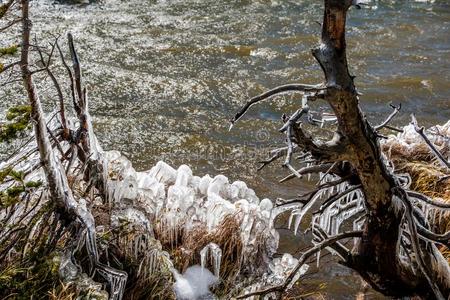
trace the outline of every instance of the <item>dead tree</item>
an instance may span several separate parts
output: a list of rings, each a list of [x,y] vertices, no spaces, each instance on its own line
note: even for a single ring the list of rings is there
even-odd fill
[[[90,275],[97,274],[103,277],[109,288],[109,299],[121,299],[124,291],[127,278],[127,273],[120,271],[100,262],[94,218],[84,199],[74,197],[72,189],[69,185],[67,174],[75,160],[81,163],[80,169],[84,170],[84,178],[88,185],[88,189],[83,193],[87,196],[93,185],[101,195],[105,195],[105,182],[103,161],[97,147],[88,110],[87,91],[83,86],[80,66],[71,35],[67,35],[72,62],[72,69],[67,65],[57,40],[53,44],[49,53],[44,53],[44,48],[36,44],[32,44],[30,39],[32,23],[29,17],[29,0],[11,0],[2,6],[2,18],[16,4],[19,8],[20,18],[9,23],[1,32],[20,21],[21,27],[20,60],[1,68],[0,73],[10,70],[14,71],[19,65],[22,82],[31,108],[31,116],[37,148],[32,150],[28,154],[38,151],[40,159],[40,166],[44,171],[50,199],[50,203],[42,208],[42,213],[48,209],[48,213],[41,214],[34,209],[40,206],[39,202],[45,192],[41,192],[40,200],[30,209],[15,211],[15,204],[10,209],[10,217],[15,214],[20,214],[18,223],[31,217],[31,228],[19,227],[1,233],[2,242],[8,242],[1,255],[7,253],[21,241],[29,239],[32,235],[32,228],[40,223],[45,224],[49,218],[53,223],[47,233],[48,237],[43,237],[46,254],[51,251],[64,234],[71,236],[67,243],[67,250],[68,261],[72,262],[76,243],[84,243],[84,248],[89,260],[89,269],[84,271]],[[33,78],[38,72],[47,72],[57,90],[60,104],[58,128],[49,128]],[[69,128],[66,118],[62,89],[49,67],[56,47],[68,72],[73,103],[79,123],[78,128]],[[37,65],[29,59],[32,52],[39,54],[41,68],[31,70]],[[34,246],[38,248],[40,240],[40,233],[37,238],[33,237]],[[70,146],[64,149],[61,145],[63,142]],[[41,225],[41,234],[45,229],[45,225]],[[27,202],[34,195],[28,195]],[[24,247],[22,258],[26,256]],[[45,220],[38,221],[42,216]],[[44,60],[44,54],[49,57]],[[66,168],[62,165],[66,161]],[[15,79],[6,82],[12,83]]]
[[[315,204],[321,204],[320,208],[313,216],[312,226],[316,246],[304,254],[298,266],[284,284],[242,296],[244,298],[253,295],[266,295],[274,292],[280,294],[295,277],[295,273],[312,253],[318,252],[326,247],[340,256],[344,265],[356,271],[376,290],[386,295],[397,297],[418,295],[424,299],[448,299],[450,295],[450,267],[436,248],[436,244],[448,244],[449,233],[438,235],[430,230],[420,208],[426,203],[447,211],[450,206],[408,190],[404,178],[394,173],[380,150],[379,141],[383,136],[378,132],[387,125],[400,108],[394,107],[394,112],[379,126],[370,125],[359,106],[359,95],[354,84],[354,77],[349,73],[346,54],[345,26],[348,11],[353,5],[360,9],[361,1],[353,0],[325,0],[324,12],[320,45],[311,51],[325,75],[324,82],[316,85],[290,84],[278,87],[250,100],[232,119],[232,125],[244,115],[250,107],[258,102],[283,92],[299,92],[303,94],[302,107],[289,117],[284,118],[284,124],[279,131],[286,134],[286,146],[275,151],[275,156],[262,164],[264,165],[286,155],[283,165],[293,173],[286,180],[312,173],[321,173],[317,189],[307,195],[306,199],[299,199],[281,205],[291,204],[296,201],[302,204],[293,214],[299,224],[304,214]],[[307,104],[314,101],[324,101],[329,104],[337,119],[337,128],[332,139],[325,141],[312,137],[307,131],[301,118],[307,116],[309,122],[314,122]],[[353,218],[356,231],[345,233],[338,232],[343,220]],[[339,241],[350,236],[358,237],[351,252]],[[292,164],[294,154],[300,153],[298,163],[308,160],[308,165],[298,170]],[[326,190],[330,193],[331,197],[324,197]],[[337,193],[332,192],[336,186]]]
[[[108,282],[110,289],[110,299],[121,299],[123,294],[127,277],[126,273],[110,267],[100,262],[96,241],[95,221],[89,209],[74,198],[66,176],[66,173],[60,161],[55,154],[48,135],[39,98],[34,86],[32,75],[28,66],[29,62],[29,54],[31,22],[29,18],[29,0],[21,0],[22,12],[22,36],[21,59],[20,63],[23,81],[32,110],[31,118],[34,124],[34,130],[42,165],[45,172],[51,196],[64,217],[72,221],[81,223],[87,251],[91,265],[91,270],[98,272]],[[70,76],[74,106],[81,125],[76,133],[72,133],[68,138],[74,146],[80,148],[81,154],[76,155],[86,166],[89,171],[93,165],[88,165],[92,156],[97,162],[101,160],[97,151],[91,149],[89,130],[91,129],[90,118],[87,109],[87,94],[86,89],[82,89],[80,66],[74,46],[72,37],[69,33],[68,37],[70,50],[73,62],[73,72],[75,76]],[[96,171],[87,174],[87,178],[98,175]],[[64,122],[62,122],[63,136],[67,133]],[[60,111],[62,121],[64,119],[64,107]],[[102,172],[103,166],[97,168]],[[76,88],[76,97],[74,92]]]

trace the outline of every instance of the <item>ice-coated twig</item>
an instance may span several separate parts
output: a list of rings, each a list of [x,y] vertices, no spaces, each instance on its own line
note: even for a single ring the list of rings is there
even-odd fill
[[[292,179],[296,177],[301,177],[301,175],[307,174],[311,174],[315,173],[324,172],[330,168],[333,164],[331,163],[327,163],[325,164],[315,165],[304,167],[298,170],[295,170],[296,174],[298,174],[299,175],[291,174],[289,175],[280,180],[279,182],[282,183]]]
[[[318,213],[322,213],[325,209],[336,201],[353,192],[361,188],[361,185],[357,185],[349,188],[340,193],[338,193],[332,196],[323,202],[318,211]]]
[[[411,114],[412,123],[414,126],[415,130],[422,138],[426,143],[431,151],[437,158],[441,165],[445,167],[449,170],[450,170],[450,163],[440,152],[436,147],[429,139],[426,135],[424,131],[424,127],[419,127],[418,123],[414,115],[415,114]]]
[[[406,192],[408,196],[418,200],[426,203],[432,206],[434,206],[440,209],[446,210],[450,210],[450,203],[434,200],[430,198],[423,194],[410,190],[406,190]]]
[[[259,162],[261,165],[256,169],[259,171],[274,161],[282,157],[284,156],[282,155],[286,155],[287,151],[287,147],[283,147],[283,148],[276,149],[275,153],[269,158],[265,160]]]
[[[254,296],[264,296],[271,293],[276,293],[281,294],[291,283],[296,274],[309,258],[320,251],[326,248],[343,239],[355,237],[361,237],[364,231],[352,231],[348,232],[342,233],[324,240],[306,251],[302,254],[297,265],[296,266],[286,279],[283,284],[272,287],[262,290],[250,293],[243,295],[237,297],[237,299],[243,299],[248,298]]]
[[[445,299],[441,292],[431,278],[429,269],[424,261],[422,252],[419,244],[419,240],[417,230],[417,225],[413,217],[413,206],[408,196],[408,193],[401,188],[397,187],[392,190],[397,195],[404,205],[405,209],[405,214],[409,230],[412,247],[415,254],[416,260],[419,268],[425,277],[437,300],[441,300]]]
[[[316,244],[321,242],[329,238],[329,237],[325,231],[317,224],[313,224],[312,229],[312,233],[315,239],[313,240]],[[347,249],[344,245],[337,241],[332,245],[329,247],[332,251],[329,252],[335,251],[344,261],[348,258],[349,254],[349,249]]]
[[[401,109],[401,104],[397,105],[399,106],[395,106],[391,104],[390,105],[393,110],[393,112],[388,116],[386,120],[379,125],[378,125],[373,128],[377,131],[378,131],[387,126],[392,119],[396,116]]]
[[[450,231],[448,231],[442,234],[438,234],[433,232],[432,231],[425,228],[425,227],[418,223],[417,226],[417,233],[421,236],[433,242],[438,243],[444,245],[449,248],[450,248]]]
[[[266,92],[251,99],[241,109],[234,117],[231,121],[232,125],[241,119],[250,108],[250,107],[259,102],[263,100],[271,97],[278,94],[286,92],[317,92],[325,89],[322,84],[317,85],[297,84],[287,84],[285,85],[279,86]]]

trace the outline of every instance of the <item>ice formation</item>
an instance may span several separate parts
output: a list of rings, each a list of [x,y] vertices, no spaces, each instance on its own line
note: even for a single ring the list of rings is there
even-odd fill
[[[182,275],[175,269],[171,269],[175,280],[174,286],[173,287],[178,300],[196,300],[200,299],[205,300],[216,299],[209,289],[212,286],[218,282],[218,278],[212,274],[209,270],[204,268],[197,265],[195,265],[188,268]]]
[[[145,211],[141,213],[127,207],[114,213],[112,217],[112,224],[117,223],[126,219],[133,223],[137,222],[150,231],[154,228],[164,235],[164,239],[170,240],[171,245],[175,247],[177,242],[177,236],[181,230],[186,235],[200,227],[212,233],[219,229],[224,218],[232,216],[239,224],[242,249],[238,264],[241,272],[259,272],[268,278],[272,275],[279,278],[280,274],[275,275],[270,267],[273,263],[272,258],[278,246],[279,235],[273,224],[275,217],[284,210],[274,208],[271,199],[259,200],[254,191],[241,181],[230,183],[227,177],[220,175],[213,177],[206,175],[202,177],[195,176],[187,165],[182,165],[176,169],[161,161],[148,171],[140,172],[135,171],[128,160],[115,151],[105,152],[105,157],[109,164],[108,168],[109,174],[108,189],[111,203],[120,208],[125,203],[133,203],[133,207],[142,207]],[[215,276],[219,277],[221,273],[222,250],[219,245],[209,242],[199,253],[201,266],[207,271],[206,267],[211,266]],[[186,274],[178,278],[175,288],[178,295],[182,286],[186,285]],[[183,297],[190,299],[186,294],[189,289],[184,289]],[[277,269],[286,269],[283,265]]]
[[[245,294],[257,291],[268,286],[275,286],[283,284],[285,280],[290,274],[297,265],[299,260],[295,258],[290,254],[286,253],[281,257],[275,258],[269,265],[270,272],[263,275],[260,281],[250,286],[245,289]],[[291,288],[294,283],[303,275],[308,271],[310,265],[304,264],[300,269],[295,275],[288,288]],[[269,294],[265,299],[271,299]]]
[[[399,158],[411,157],[417,160],[434,162],[435,160],[438,166],[441,162],[436,159],[423,139],[415,130],[414,125],[410,124],[402,128],[403,132],[393,135],[388,136],[388,139],[380,141],[389,159],[395,160]],[[425,133],[430,142],[434,144],[446,160],[450,160],[450,121],[448,121],[443,125],[437,125],[425,130]],[[423,205],[423,213],[427,216],[430,214],[438,213],[428,205]],[[394,167],[392,165],[392,171],[396,171]],[[409,182],[411,182],[411,178],[408,178]]]
[[[208,245],[203,248],[200,252],[201,260],[201,268],[205,268],[206,264],[206,260],[209,252],[212,261],[214,271],[214,275],[219,278],[220,272],[220,266],[222,255],[222,251],[218,245],[214,243],[209,243]]]
[[[294,232],[296,234],[304,217],[319,200],[323,200],[338,195],[337,199],[321,205],[319,212],[313,219],[313,225],[321,227],[329,236],[339,234],[339,230],[343,222],[365,211],[364,200],[361,190],[356,186],[351,186],[346,181],[337,185],[322,189],[313,195],[311,199],[306,205],[297,207],[292,209],[288,224],[289,228],[292,226],[292,222],[294,222]],[[339,177],[333,175],[320,173],[319,176],[321,183],[333,182],[339,179]]]
[[[267,283],[275,282],[287,273],[287,264],[272,258],[278,247],[279,236],[274,226],[276,216],[289,209],[298,208],[298,205],[281,207],[274,207],[270,199],[259,199],[253,190],[241,181],[230,182],[224,175],[197,177],[187,165],[181,165],[176,169],[161,161],[149,170],[141,172],[136,171],[129,160],[116,151],[103,152],[95,137],[90,140],[98,159],[105,165],[106,191],[107,198],[105,202],[90,194],[85,198],[82,191],[86,190],[88,183],[81,178],[72,181],[71,185],[80,215],[92,218],[87,212],[98,207],[108,206],[109,221],[95,227],[94,219],[89,224],[89,231],[102,235],[111,230],[118,232],[116,238],[117,245],[124,255],[138,262],[137,276],[147,277],[170,271],[176,280],[174,288],[180,298],[189,299],[189,288],[184,288],[187,284],[191,287],[200,285],[189,278],[198,273],[195,268],[188,268],[182,276],[174,268],[173,249],[185,250],[180,244],[180,236],[188,236],[199,231],[212,236],[227,226],[224,222],[232,217],[237,226],[234,234],[238,237],[239,257],[234,258],[237,269],[233,276],[241,274],[253,274],[253,278],[264,277]],[[45,183],[46,179],[40,165],[40,160],[35,143],[31,140],[18,154],[7,161],[0,163],[0,170],[13,163],[16,171],[26,171],[25,181],[40,181]],[[213,241],[204,240],[198,252],[189,254],[198,260],[206,274],[210,274],[208,268],[214,272],[216,279],[230,274],[223,274],[223,261],[226,257],[220,244]],[[11,213],[7,210],[1,210],[0,215],[1,220],[8,214],[5,226],[15,226],[23,214],[22,203],[18,203]],[[36,205],[36,211],[50,199],[45,184],[34,192],[35,201],[43,191],[43,201]],[[124,280],[120,276],[109,279],[113,287],[112,291],[123,290]],[[83,274],[70,275],[70,261],[66,259],[61,272],[67,279]],[[69,174],[82,177],[82,173],[78,172],[80,165],[66,166]],[[98,271],[107,276],[112,272],[107,265],[98,264]],[[86,246],[90,247],[96,237],[89,236]],[[31,230],[31,234],[39,229],[40,224],[38,221]],[[10,185],[6,182],[1,184],[0,188],[5,189]],[[28,244],[24,247],[32,247]]]

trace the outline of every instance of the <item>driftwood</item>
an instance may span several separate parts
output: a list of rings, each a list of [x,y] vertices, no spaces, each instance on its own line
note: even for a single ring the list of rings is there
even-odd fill
[[[231,120],[232,124],[239,120],[254,103],[290,89],[284,88],[292,86],[304,95],[301,109],[285,120],[280,131],[286,134],[286,149],[263,162],[263,166],[285,156],[284,166],[293,173],[281,181],[314,173],[320,173],[318,188],[311,193],[308,198],[295,200],[304,203],[303,208],[292,213],[298,227],[305,213],[317,202],[322,203],[321,209],[313,214],[312,229],[318,228],[328,235],[339,237],[340,224],[345,220],[353,220],[354,229],[362,229],[362,237],[357,239],[352,251],[343,252],[341,245],[330,243],[340,249],[334,251],[341,254],[342,264],[357,271],[372,287],[386,295],[397,297],[410,296],[419,296],[424,299],[448,299],[450,295],[450,267],[435,246],[443,242],[448,245],[448,233],[441,235],[433,233],[427,226],[423,216],[416,211],[423,205],[433,205],[444,211],[450,209],[446,205],[417,193],[407,190],[407,179],[394,172],[380,148],[379,140],[385,137],[378,132],[384,128],[400,132],[401,130],[388,125],[401,108],[393,106],[394,111],[384,122],[377,126],[369,124],[359,106],[359,95],[354,84],[354,77],[348,71],[346,52],[345,29],[347,13],[352,6],[360,7],[361,1],[343,0],[325,0],[320,46],[312,50],[312,54],[321,67],[325,78],[324,82],[316,85],[295,84],[281,86],[251,100]],[[329,104],[337,119],[337,127],[331,140],[322,141],[308,134],[301,117],[309,112],[308,101],[324,101]],[[240,296],[242,298],[282,291],[288,286],[287,282],[283,285]],[[307,166],[296,170],[293,166],[293,153],[300,153],[298,163]],[[431,143],[427,143],[443,164],[448,168],[448,163]],[[413,118],[418,133],[427,138]],[[328,182],[336,182],[325,185],[320,184],[325,176]]]

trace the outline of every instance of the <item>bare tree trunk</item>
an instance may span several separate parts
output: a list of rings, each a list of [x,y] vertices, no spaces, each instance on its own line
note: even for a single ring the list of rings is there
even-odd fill
[[[358,96],[354,85],[353,78],[349,73],[347,65],[345,33],[346,14],[353,1],[331,0],[326,0],[322,31],[321,43],[319,47],[313,50],[313,54],[321,66],[325,75],[327,90],[324,99],[330,103],[338,119],[338,132],[346,144],[345,150],[347,159],[354,166],[360,179],[366,202],[366,206],[369,212],[362,239],[353,251],[352,259],[345,263],[359,272],[376,289],[388,295],[399,296],[417,293],[426,298],[433,295],[424,274],[415,274],[399,259],[398,255],[400,232],[400,224],[404,210],[401,203],[394,194],[394,188],[399,185],[395,178],[387,171],[382,157],[377,134],[373,128],[367,121],[360,110]],[[422,251],[425,255],[425,261],[431,270],[440,270],[436,272],[430,272],[432,276],[431,281],[435,282],[446,298],[450,295],[450,275],[447,267],[439,268],[443,260],[439,252],[434,248],[432,252]]]
[[[103,264],[99,260],[99,256],[97,247],[95,221],[89,209],[84,205],[77,202],[74,197],[71,189],[69,186],[66,174],[61,162],[56,156],[47,134],[47,129],[41,104],[33,82],[32,73],[29,67],[30,39],[31,23],[29,16],[29,0],[21,0],[22,12],[22,39],[21,60],[20,64],[24,87],[25,87],[32,110],[31,118],[34,124],[34,128],[36,141],[40,155],[40,160],[45,173],[51,197],[59,210],[68,221],[80,221],[85,230],[84,234],[86,250],[90,261],[91,273],[95,270],[108,282],[110,290],[110,299],[114,299],[121,300],[127,279],[127,274]],[[70,37],[69,42],[73,49],[73,43]],[[81,78],[79,73],[76,73],[77,79]],[[81,87],[81,83],[77,81],[77,87]],[[85,150],[90,150],[87,146]],[[87,107],[85,110],[87,115]],[[85,131],[85,135],[89,134]]]
[[[398,177],[389,170],[379,144],[380,135],[376,132],[385,126],[400,109],[394,107],[395,111],[383,124],[374,128],[367,121],[359,106],[359,97],[347,65],[345,31],[347,12],[352,5],[359,7],[359,0],[324,0],[325,5],[320,46],[311,51],[325,74],[325,82],[317,85],[292,84],[280,86],[252,99],[234,116],[233,123],[240,119],[253,104],[282,92],[291,91],[304,93],[302,107],[286,120],[280,131],[286,133],[287,147],[281,149],[270,159],[264,162],[263,166],[286,154],[286,159],[283,165],[293,173],[281,181],[284,181],[307,174],[320,172],[335,175],[341,179],[335,182],[319,185],[310,195],[302,209],[301,216],[312,206],[314,195],[323,189],[347,181],[352,187],[340,194],[336,194],[324,201],[317,217],[321,217],[322,208],[339,201],[350,190],[360,189],[364,199],[365,220],[362,234],[352,251],[346,253],[345,247],[335,241],[333,246],[344,260],[343,264],[357,271],[375,289],[386,295],[402,297],[417,295],[426,298],[448,299],[450,295],[450,267],[434,244],[443,242],[428,236],[436,236],[422,226],[425,222],[415,206],[418,198],[412,200],[409,193],[402,185]],[[301,125],[300,117],[307,114],[310,120],[308,101],[323,100],[329,103],[337,119],[338,126],[331,141],[323,142],[314,139]],[[304,152],[298,159],[302,164],[301,157],[315,160],[316,165],[295,170],[291,164],[292,152]],[[331,241],[326,232],[312,222],[313,233],[317,231],[323,242]],[[253,294],[266,294],[279,291],[288,286],[287,280],[283,285],[267,289]],[[407,259],[400,253],[407,253]]]

